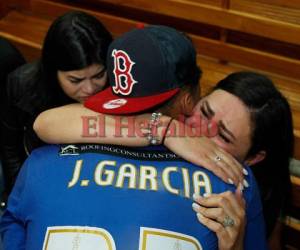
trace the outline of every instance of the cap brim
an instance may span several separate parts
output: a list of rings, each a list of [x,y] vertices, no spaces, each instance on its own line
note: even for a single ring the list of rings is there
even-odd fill
[[[99,113],[112,114],[127,114],[138,113],[147,110],[156,106],[168,100],[176,94],[179,90],[179,88],[174,89],[157,95],[148,96],[144,97],[121,97],[113,93],[111,87],[108,88],[89,98],[84,102],[84,106],[90,109]]]

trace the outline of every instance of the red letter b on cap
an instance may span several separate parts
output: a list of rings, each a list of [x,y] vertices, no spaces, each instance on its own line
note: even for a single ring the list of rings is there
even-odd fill
[[[113,86],[113,91],[117,94],[128,95],[132,92],[133,86],[133,85],[138,82],[134,80],[132,75],[131,72],[132,68],[135,63],[130,58],[126,52],[122,50],[113,50],[112,52],[112,56],[114,59],[114,68],[113,72],[115,77],[115,86]],[[122,64],[122,69],[121,67]]]

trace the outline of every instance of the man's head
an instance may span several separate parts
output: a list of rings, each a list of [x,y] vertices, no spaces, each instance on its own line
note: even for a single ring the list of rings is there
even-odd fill
[[[179,112],[188,114],[191,110],[195,100],[199,97],[199,80],[201,72],[196,63],[196,53],[192,43],[188,37],[172,28],[164,26],[148,26],[141,29],[135,29],[123,35],[115,40],[109,48],[107,59],[107,71],[110,84],[109,88],[92,97],[86,101],[85,106],[98,112],[112,114],[130,114],[151,111],[158,108],[168,115],[178,115]]]

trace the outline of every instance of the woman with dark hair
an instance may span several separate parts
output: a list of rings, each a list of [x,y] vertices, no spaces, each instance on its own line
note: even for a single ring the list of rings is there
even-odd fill
[[[290,187],[289,170],[288,166],[293,147],[293,135],[291,111],[287,101],[266,76],[252,72],[238,72],[230,75],[216,85],[210,94],[202,98],[195,107],[191,116],[187,121],[187,125],[192,126],[195,119],[200,116],[208,124],[212,121],[219,125],[218,133],[209,139],[221,148],[234,156],[239,161],[251,166],[257,179],[261,193],[268,237],[272,231],[277,218],[285,211]],[[197,213],[199,221],[217,233],[219,241],[219,249],[243,249],[243,242],[245,222],[245,205],[239,188],[236,194],[226,193],[204,197],[195,197],[196,204],[192,207]],[[69,143],[98,142],[136,146],[144,146],[149,143],[145,138],[139,137],[132,138],[120,137],[114,138],[109,136],[109,117],[106,116],[107,133],[105,137],[82,137],[80,131],[82,131],[81,116],[94,116],[99,114],[86,109],[82,105],[63,107],[47,111],[39,116],[35,124],[38,134],[45,140],[51,143]],[[196,164],[201,164],[203,159],[198,154],[206,144],[205,138],[185,137],[170,137],[165,138],[164,145],[185,159]],[[235,216],[235,224],[230,227],[226,227],[217,219],[225,217],[223,215],[229,213]],[[69,127],[62,127],[65,121],[70,121]],[[179,126],[179,122],[174,120],[171,125]]]
[[[32,130],[32,126],[35,119],[39,113],[48,109],[75,102],[82,102],[88,97],[103,89],[106,83],[106,69],[105,60],[108,47],[112,40],[112,36],[102,24],[94,17],[82,12],[70,12],[56,19],[51,26],[44,41],[40,60],[34,63],[27,64],[19,68],[9,75],[7,85],[6,95],[2,102],[2,107],[5,112],[1,122],[1,145],[6,189],[7,195],[11,190],[21,166],[27,155],[35,148],[41,144],[41,142]]]
[[[289,162],[292,156],[293,150],[293,133],[291,109],[285,97],[276,89],[271,80],[263,75],[251,72],[238,72],[230,75],[218,83],[210,94],[205,97],[198,103],[194,109],[194,116],[200,115],[205,118],[217,122],[222,121],[228,125],[228,130],[237,138],[249,137],[249,140],[239,141],[239,142],[228,133],[223,134],[222,137],[218,136],[211,138],[215,143],[234,156],[241,162],[251,167],[258,184],[261,196],[266,226],[267,237],[269,238],[275,226],[277,219],[286,214],[291,188],[289,169]],[[249,126],[250,136],[245,137],[247,129],[242,125],[245,120],[241,115],[242,112],[249,117]],[[196,199],[205,207],[208,201]],[[209,117],[206,107],[215,114]],[[210,202],[215,199],[215,205],[217,197],[211,197]],[[210,214],[211,218],[215,218],[214,212]],[[238,124],[240,128],[239,130],[234,124]],[[195,212],[204,211],[200,209]],[[205,212],[209,214],[209,209]]]
[[[220,90],[229,93],[241,100],[248,110],[250,114],[252,135],[251,136],[251,145],[242,161],[246,164],[252,165],[252,169],[258,183],[262,198],[267,234],[270,235],[280,214],[285,214],[289,200],[291,191],[291,186],[289,168],[289,162],[292,157],[294,140],[293,131],[291,109],[286,99],[275,87],[270,79],[260,74],[248,72],[239,72],[230,75],[221,81],[214,87],[214,91]],[[257,161],[257,157],[264,158],[260,161]]]

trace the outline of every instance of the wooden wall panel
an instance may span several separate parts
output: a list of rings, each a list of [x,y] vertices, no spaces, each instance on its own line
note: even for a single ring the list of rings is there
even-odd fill
[[[269,0],[271,1],[251,0],[230,0],[230,9],[239,11],[251,14],[253,14],[281,21],[300,25],[300,0],[298,6],[294,6],[290,5],[290,7],[280,5],[275,1]],[[288,2],[290,1],[285,1]]]

